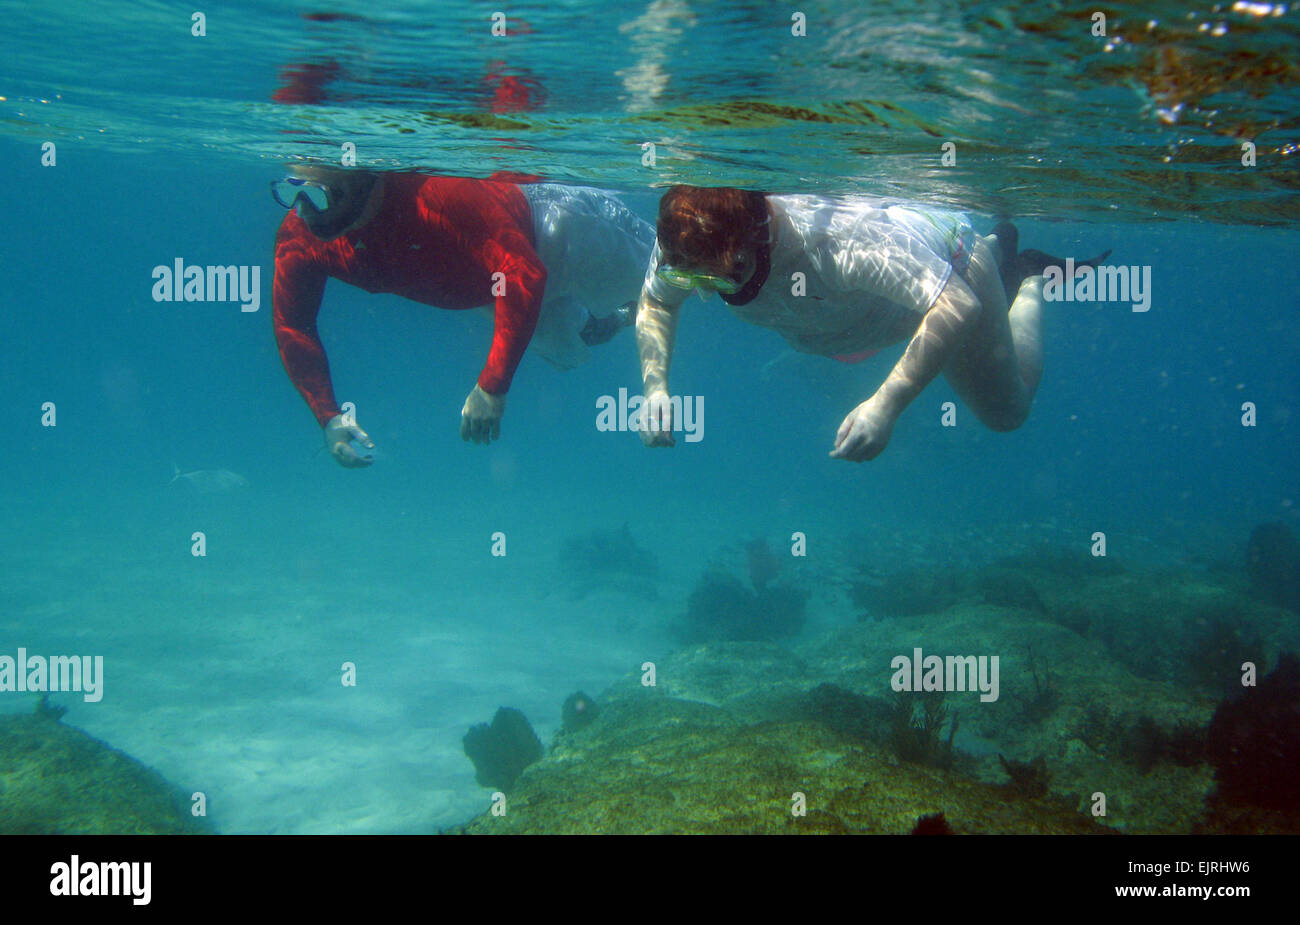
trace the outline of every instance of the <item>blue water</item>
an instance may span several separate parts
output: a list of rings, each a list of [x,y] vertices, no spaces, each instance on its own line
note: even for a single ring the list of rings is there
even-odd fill
[[[105,699],[57,695],[72,723],[153,766],[184,789],[207,791],[216,825],[229,832],[420,832],[465,820],[487,806],[459,740],[503,703],[524,709],[546,742],[571,691],[597,691],[675,645],[668,628],[711,555],[750,537],[808,534],[811,558],[849,558],[855,537],[964,536],[990,558],[1006,536],[1083,544],[1100,529],[1125,560],[1167,563],[1234,555],[1259,521],[1296,523],[1300,252],[1295,161],[1299,15],[1201,14],[1233,28],[1216,39],[1176,7],[1122,6],[1125,35],[1155,18],[1178,53],[1145,59],[1136,39],[1100,53],[1080,12],[1037,5],[810,4],[808,37],[796,40],[766,4],[548,2],[511,8],[533,31],[494,40],[487,28],[493,4],[329,6],[358,20],[307,21],[310,4],[241,3],[210,12],[204,39],[167,3],[3,5],[0,130],[7,286],[0,322],[0,390],[8,410],[0,475],[0,649],[104,654]],[[856,367],[791,353],[776,334],[740,323],[718,301],[686,303],[673,369],[674,388],[706,399],[705,439],[660,452],[595,428],[596,398],[640,386],[634,343],[628,332],[565,374],[528,355],[514,378],[500,442],[484,449],[458,439],[459,411],[491,341],[486,321],[330,283],[320,325],[339,396],[355,402],[379,452],[373,469],[346,472],[320,452],[320,431],[282,371],[269,324],[273,234],[283,214],[266,193],[288,159],[331,159],[351,139],[368,167],[482,176],[504,168],[611,188],[651,223],[661,188],[676,181],[797,192],[877,192],[963,206],[986,233],[998,211],[1016,215],[1023,246],[1152,267],[1152,309],[1088,303],[1048,305],[1045,376],[1028,424],[1010,435],[985,431],[959,403],[957,429],[939,427],[940,403],[957,399],[940,379],[903,416],[884,455],[862,466],[827,459],[836,427],[887,373],[902,344]],[[661,559],[659,601],[603,590],[574,600],[555,559],[564,538],[624,524]],[[263,307],[152,301],[152,268],[180,257],[190,264],[260,265]],[[333,61],[342,69],[319,101],[273,103],[287,67]],[[238,471],[248,487],[212,496],[168,484],[173,467]],[[842,122],[737,115],[736,102],[846,115]],[[812,605],[810,633],[857,619],[827,593]],[[1224,47],[1263,63],[1235,74],[1208,71]],[[493,104],[501,73],[518,79],[528,105]],[[1258,167],[1239,166],[1240,126],[1258,128]],[[944,174],[937,145],[955,139],[959,166]],[[666,153],[655,171],[639,161],[646,139]],[[0,693],[0,711],[29,711],[30,698]],[[207,533],[207,558],[189,555],[194,530]],[[344,661],[358,665],[357,688],[338,683]],[[1244,401],[1257,405],[1258,427],[1240,426]],[[509,538],[504,559],[489,555],[495,531]],[[43,141],[57,144],[57,166],[41,166]],[[42,427],[42,403],[56,403],[57,427]]]

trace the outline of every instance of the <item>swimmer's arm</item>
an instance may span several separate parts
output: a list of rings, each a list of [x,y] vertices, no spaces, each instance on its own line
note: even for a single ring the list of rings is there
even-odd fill
[[[547,275],[540,259],[522,233],[515,229],[506,229],[484,246],[479,262],[484,271],[501,271],[504,275],[503,292],[495,298],[493,338],[487,359],[478,379],[478,387],[491,395],[500,396],[508,392],[513,376],[532,337],[538,320]]]
[[[317,321],[327,277],[327,273],[311,259],[303,242],[282,229],[277,245],[273,286],[273,331],[282,363],[292,382],[309,406],[322,428],[340,412],[332,385],[327,357],[317,329]]]
[[[954,276],[948,283],[934,304],[926,314],[904,353],[880,388],[846,417],[838,428],[831,457],[860,462],[872,459],[881,453],[889,441],[893,426],[900,414],[950,360],[981,310],[980,304],[965,282]]]
[[[647,397],[656,392],[668,393],[668,377],[675,340],[680,304],[670,305],[658,299],[650,293],[648,287],[643,287],[639,302],[636,320],[636,332],[643,382],[643,391]]]
[[[926,314],[903,354],[872,398],[880,410],[894,420],[943,369],[978,316],[981,306],[972,289],[955,273],[948,281],[938,298]]]
[[[645,403],[640,430],[643,443],[652,447],[670,447],[674,445],[673,435],[674,419],[668,388],[668,378],[681,300],[671,305],[653,295],[648,284],[644,288],[639,303],[636,323],[638,345],[641,361]]]

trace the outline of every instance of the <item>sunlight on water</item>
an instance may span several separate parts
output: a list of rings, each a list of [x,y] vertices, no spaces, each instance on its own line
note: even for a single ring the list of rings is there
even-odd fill
[[[1300,139],[1300,13],[1284,4],[1243,3],[1199,11],[1178,3],[1112,5],[1104,25],[1092,21],[1092,7],[1071,4],[823,3],[806,7],[807,26],[768,4],[671,0],[598,6],[571,2],[513,6],[500,35],[492,35],[491,4],[392,4],[379,13],[368,4],[249,3],[212,12],[205,37],[190,36],[190,21],[163,3],[69,5],[58,19],[32,4],[9,4],[0,105],[4,131],[19,138],[70,137],[119,151],[172,151],[179,157],[336,160],[341,143],[353,142],[365,166],[480,177],[502,169],[627,190],[686,183],[798,191],[868,191],[996,213],[1144,220],[1191,216],[1229,223],[1286,223],[1295,217],[1295,157]],[[1243,169],[1243,141],[1256,145],[1257,165]]]

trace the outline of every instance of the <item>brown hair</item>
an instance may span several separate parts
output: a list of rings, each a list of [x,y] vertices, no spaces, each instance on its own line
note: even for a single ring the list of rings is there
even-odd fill
[[[731,273],[740,252],[766,240],[768,215],[764,193],[732,188],[705,188],[680,185],[670,188],[660,200],[657,234],[664,265],[683,264],[701,266],[724,275]]]

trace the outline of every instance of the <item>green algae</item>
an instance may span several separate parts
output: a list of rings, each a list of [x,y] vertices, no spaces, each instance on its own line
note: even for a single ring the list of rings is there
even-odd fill
[[[547,757],[524,773],[509,793],[505,816],[482,815],[460,829],[467,832],[782,833],[895,833],[911,831],[919,816],[941,811],[956,833],[1118,832],[1159,834],[1290,830],[1291,823],[1214,804],[1214,770],[1190,743],[1211,719],[1219,695],[1188,671],[1204,662],[1202,637],[1222,619],[1243,628],[1242,639],[1258,639],[1261,667],[1298,641],[1294,616],[1251,598],[1234,578],[1192,569],[1128,570],[1109,562],[1045,557],[972,569],[955,577],[925,611],[905,600],[906,611],[826,631],[784,646],[760,641],[694,645],[656,659],[657,686],[645,689],[635,673],[602,694],[600,719],[581,732],[558,735]],[[951,768],[902,761],[890,736],[890,659],[921,643],[927,653],[998,654],[1001,665],[1000,697],[987,703],[969,692],[949,694],[946,706],[962,716]],[[1007,776],[1006,766],[1042,766],[1044,796],[1017,795]],[[795,792],[806,797],[806,815],[790,813]],[[1105,797],[1105,816],[1092,817],[1099,793]],[[846,602],[855,587],[851,578],[842,585]]]
[[[1012,798],[1005,788],[898,761],[885,749],[852,740],[818,723],[809,721],[741,723],[722,709],[625,686],[592,727],[576,735],[560,735],[547,758],[527,770],[509,796],[505,815],[484,814],[461,829],[468,834],[604,833],[639,834],[908,834],[920,816],[942,811],[956,833],[1098,833],[1106,831],[1068,806],[1052,800],[1024,800]],[[804,794],[806,813],[793,814],[795,794]]]
[[[206,821],[191,816],[186,795],[167,783],[158,773],[108,745],[58,721],[61,710],[40,706],[34,714],[0,716],[0,834],[204,834],[212,831]]]

